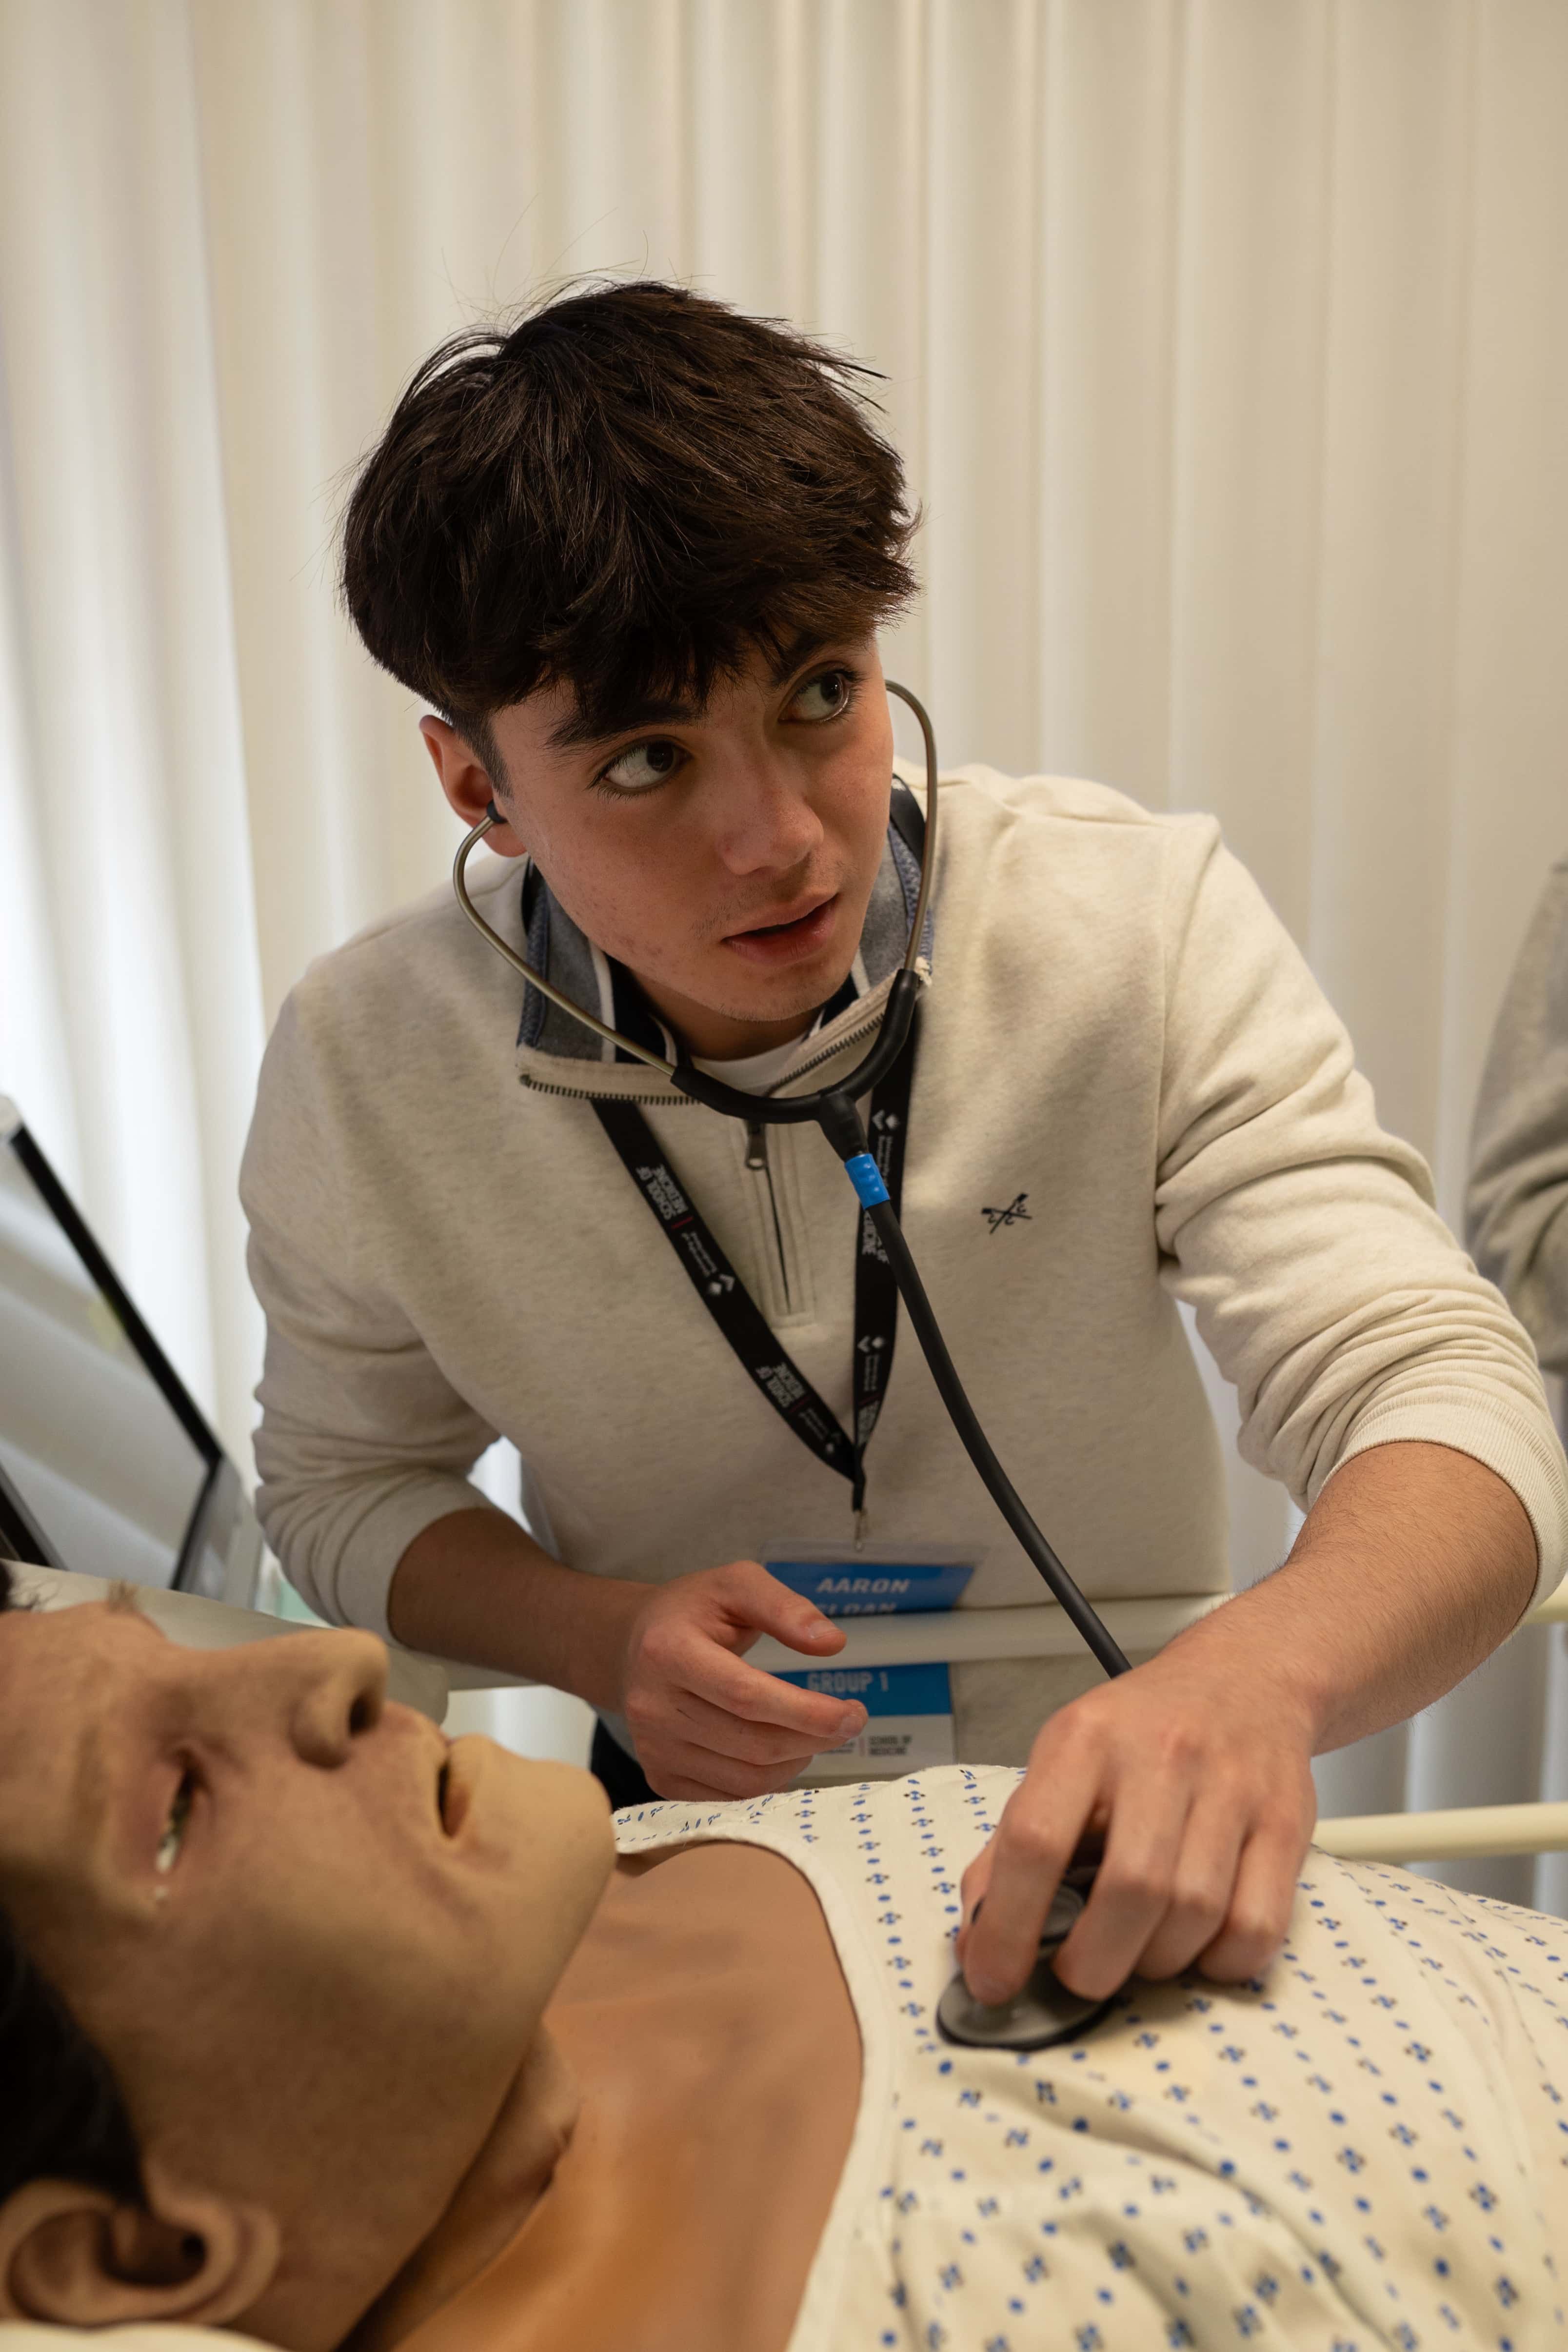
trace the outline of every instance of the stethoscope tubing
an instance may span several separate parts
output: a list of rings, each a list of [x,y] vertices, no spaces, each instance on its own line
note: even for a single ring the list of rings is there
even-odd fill
[[[907,1041],[921,986],[918,966],[935,863],[939,782],[935,740],[929,716],[914,694],[889,680],[886,689],[908,704],[921,727],[926,763],[925,835],[920,882],[903,963],[891,982],[878,1036],[855,1069],[835,1086],[803,1096],[751,1095],[687,1064],[675,1064],[613,1029],[560,992],[484,919],[467,889],[463,871],[471,850],[501,821],[492,806],[459,845],[453,866],[453,889],[466,916],[497,952],[547,999],[600,1038],[662,1073],[679,1090],[717,1112],[755,1125],[816,1124],[839,1157],[887,1254],[900,1294],[949,1417],[973,1466],[1026,1556],[1108,1676],[1127,1673],[1131,1664],[1042,1532],[994,1454],[954,1366],[896,1213],[877,1172],[856,1104],[889,1068]]]
[[[956,1370],[891,1202],[882,1202],[868,1211],[889,1260],[900,1294],[949,1417],[972,1463],[1016,1538],[1107,1675],[1113,1677],[1129,1671],[1131,1664],[1034,1519],[994,1453]]]

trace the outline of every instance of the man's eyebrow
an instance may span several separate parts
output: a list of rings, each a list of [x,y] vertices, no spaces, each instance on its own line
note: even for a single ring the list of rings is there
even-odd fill
[[[555,752],[584,748],[649,725],[689,723],[700,718],[705,706],[684,697],[648,697],[633,698],[617,710],[584,713],[579,706],[559,722],[546,738],[546,748]],[[770,685],[781,687],[812,655],[829,641],[816,632],[803,631],[783,649],[770,666]]]
[[[817,632],[802,631],[782,649],[770,669],[770,681],[775,688],[781,686],[816,652],[831,642]]]
[[[683,698],[648,698],[631,700],[616,713],[603,712],[585,713],[579,708],[557,723],[545,740],[550,751],[566,751],[599,743],[635,729],[653,724],[688,722],[700,715],[700,707]]]

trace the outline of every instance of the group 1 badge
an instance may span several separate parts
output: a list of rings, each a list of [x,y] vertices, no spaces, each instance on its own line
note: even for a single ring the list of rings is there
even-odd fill
[[[850,1781],[895,1775],[956,1761],[950,1667],[943,1662],[845,1667],[827,1660],[814,1667],[784,1673],[778,1677],[797,1686],[862,1703],[868,1720],[860,1732],[838,1748],[815,1756],[798,1778],[810,1782]],[[805,1557],[807,1547],[783,1547],[765,1562],[770,1573],[831,1618],[940,1612],[952,1609],[974,1572],[974,1559],[933,1558],[924,1547],[920,1557]]]

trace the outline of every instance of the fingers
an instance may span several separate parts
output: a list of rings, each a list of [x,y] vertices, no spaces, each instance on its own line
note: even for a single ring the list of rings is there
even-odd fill
[[[742,1796],[786,1786],[811,1756],[840,1746],[863,1727],[867,1712],[857,1700],[797,1686],[749,1664],[739,1654],[763,1629],[825,1656],[843,1645],[842,1632],[754,1562],[739,1562],[679,1580],[651,1600],[638,1621],[620,1705],[646,1770],[662,1794]]]
[[[743,1723],[764,1726],[801,1736],[809,1753],[839,1744],[864,1726],[865,1711],[859,1703],[798,1686],[755,1669],[701,1636],[682,1643],[669,1659],[650,1658],[650,1687],[657,1686],[661,1696],[695,1698]],[[633,1721],[636,1689],[627,1694],[627,1718]]]
[[[1301,1863],[1310,1840],[1314,1811],[1286,1781],[1275,1790],[1229,1786],[1217,1775],[1218,1786],[1199,1780],[1187,1818],[1164,1846],[1142,1833],[1149,1808],[1143,1803],[1119,1808],[1086,1913],[1052,1963],[1064,1983],[1087,1997],[1104,1998],[1134,1974],[1152,1979],[1170,1979],[1195,1964],[1217,1981],[1240,1981],[1265,1972],[1286,1939]],[[1137,1835],[1118,1837],[1122,1822],[1139,1821]]]
[[[1039,1769],[1041,1742],[1029,1773],[1010,1799],[988,1848],[984,1885],[965,1878],[964,1895],[970,1924],[960,1943],[964,1979],[975,1999],[994,2006],[1007,2000],[1020,1989],[1036,1961],[1041,1930],[1058,1885],[1089,1821],[1099,1791],[1099,1759],[1083,1750],[1059,1758],[1060,1769]],[[974,1919],[972,1897],[984,1900],[982,1915]]]
[[[1245,1826],[1236,1806],[1193,1800],[1185,1782],[1167,1783],[1152,1802],[1118,1807],[1086,1911],[1052,1963],[1063,1982],[1087,1998],[1105,1998],[1135,1972],[1156,1979],[1175,1975],[1191,1963],[1218,1932],[1230,1899]]]
[[[956,1948],[961,1963],[964,1961],[972,1937],[976,1916],[987,1894],[994,1859],[994,1839],[993,1835],[980,1853],[962,1874],[960,1885],[963,1922],[956,1941]]]
[[[745,1645],[763,1633],[810,1656],[831,1656],[844,1647],[846,1633],[803,1595],[795,1593],[756,1561],[739,1561],[714,1572],[710,1585],[710,1597],[731,1616],[735,1632],[745,1635]]]
[[[1230,1903],[1246,1834],[1246,1823],[1235,1806],[1208,1804],[1199,1801],[1188,1815],[1184,1833],[1169,1869],[1163,1912],[1118,1982],[1134,1967],[1139,1974],[1157,1979],[1175,1976],[1188,1969],[1219,1932]]]
[[[668,1727],[671,1735],[753,1766],[767,1768],[786,1763],[794,1770],[820,1751],[821,1741],[804,1730],[742,1718],[689,1690],[671,1695]],[[844,1740],[852,1737],[864,1721],[864,1710],[837,1702]]]
[[[665,1798],[698,1801],[748,1799],[789,1788],[803,1768],[800,1759],[788,1759],[772,1766],[751,1765],[739,1759],[668,1735],[654,1739],[646,1754],[638,1754],[646,1777],[658,1794]]]
[[[626,1713],[635,1727],[637,1700],[670,1693],[689,1693],[742,1720],[801,1733],[815,1750],[837,1745],[860,1727],[866,1718],[859,1704],[790,1684],[747,1664],[700,1626],[675,1616],[651,1625],[644,1640],[637,1669],[627,1685]]]
[[[1243,1849],[1234,1889],[1220,1932],[1203,1950],[1198,1963],[1204,1975],[1218,1982],[1240,1982],[1265,1973],[1287,1938],[1300,1871],[1310,1839],[1311,1819],[1287,1815],[1260,1827]]]
[[[1283,1941],[1315,1811],[1307,1743],[1294,1720],[1279,1721],[1230,1683],[1207,1694],[1167,1686],[1146,1667],[1063,1708],[1037,1738],[1026,1777],[1006,1806],[994,1838],[963,1879],[966,1925],[957,1942],[965,1979],[975,1998],[996,2005],[1017,1992],[1036,1962],[1040,1931],[1060,1877],[1090,1832],[1104,1831],[1103,1852],[1084,1914],[1052,1958],[1054,1969],[1067,1987],[1089,1999],[1106,1998],[1135,1973],[1159,1979],[1197,1965],[1220,1981],[1244,1979],[1268,1969]]]

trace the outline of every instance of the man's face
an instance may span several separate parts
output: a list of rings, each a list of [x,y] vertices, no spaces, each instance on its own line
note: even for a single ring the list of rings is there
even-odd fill
[[[141,2142],[167,2149],[228,2194],[265,2194],[280,2215],[307,2212],[368,2147],[451,2142],[445,2162],[460,2173],[486,2136],[534,2040],[544,2004],[600,1895],[614,1861],[605,1804],[596,1781],[567,1766],[523,1763],[481,1739],[449,1744],[424,1717],[384,1701],[384,1652],[365,1634],[300,1634],[216,1654],[177,1649],[134,1611],[110,1606],[0,1617],[0,1896],[25,1944],[116,2071]]]
[[[779,672],[758,652],[740,677],[717,683],[707,706],[647,705],[610,735],[586,734],[573,689],[552,686],[493,715],[493,730],[507,772],[499,801],[509,824],[494,846],[531,851],[562,905],[592,940],[627,967],[695,1051],[724,1055],[761,1049],[796,1033],[845,980],[856,953],[886,834],[893,751],[891,725],[875,640],[868,638],[789,656]],[[437,744],[452,732],[426,721],[426,733],[450,797],[452,787]]]

